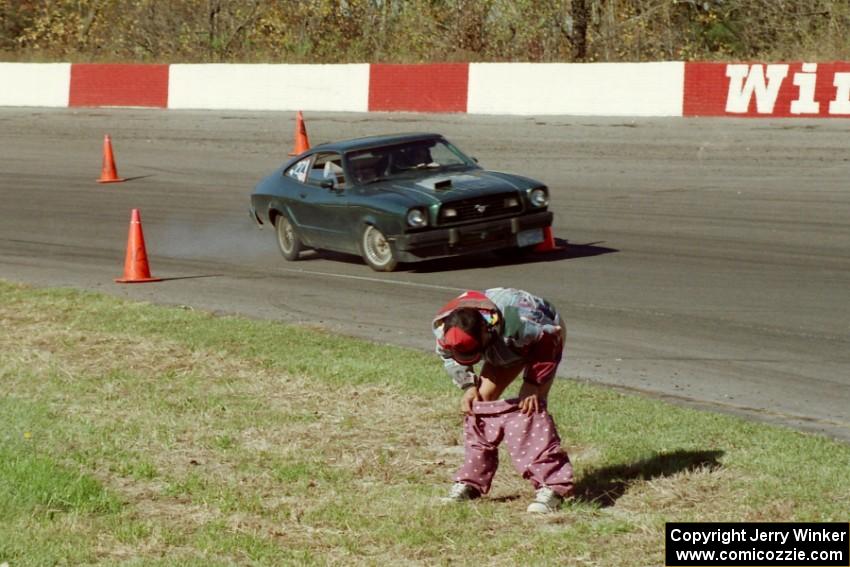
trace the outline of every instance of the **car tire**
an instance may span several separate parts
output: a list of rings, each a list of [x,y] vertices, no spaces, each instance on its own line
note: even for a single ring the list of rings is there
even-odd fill
[[[275,220],[275,224],[278,247],[284,258],[289,261],[294,261],[299,259],[300,253],[303,249],[303,245],[288,217],[284,214],[279,214]]]
[[[373,225],[366,225],[361,235],[360,246],[362,256],[365,262],[375,271],[388,272],[393,271],[396,267],[398,263],[395,253],[390,243],[382,232]]]

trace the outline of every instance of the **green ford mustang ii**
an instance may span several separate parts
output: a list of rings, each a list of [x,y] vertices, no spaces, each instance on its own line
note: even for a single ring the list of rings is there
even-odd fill
[[[280,251],[287,260],[297,260],[303,249],[310,248],[357,254],[375,271],[393,271],[399,262],[414,262],[431,258],[498,250],[523,251],[544,240],[544,230],[552,225],[552,213],[547,210],[549,195],[546,185],[528,178],[506,173],[486,171],[439,134],[423,133],[368,137],[317,146],[290,160],[258,184],[251,195],[251,215],[260,227],[267,224],[274,226]]]

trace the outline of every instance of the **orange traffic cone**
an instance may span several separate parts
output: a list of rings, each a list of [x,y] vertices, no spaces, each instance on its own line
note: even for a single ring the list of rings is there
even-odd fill
[[[125,259],[124,274],[123,278],[114,280],[118,283],[137,283],[161,281],[161,278],[152,278],[148,264],[143,233],[141,223],[140,214],[138,209],[132,209],[126,254]]]
[[[96,181],[99,183],[107,183],[122,182],[126,180],[118,177],[112,147],[111,140],[109,135],[105,135],[103,149],[103,155],[102,170],[100,178]]]
[[[536,245],[534,249],[535,252],[546,252],[564,249],[565,247],[556,244],[551,227],[544,227],[544,241]]]
[[[307,135],[306,128],[303,118],[302,112],[298,111],[296,116],[295,139],[294,141],[295,147],[293,151],[288,154],[291,156],[298,155],[310,149],[310,147]]]

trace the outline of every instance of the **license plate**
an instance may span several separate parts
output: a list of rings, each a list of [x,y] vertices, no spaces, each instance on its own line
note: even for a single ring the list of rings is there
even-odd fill
[[[517,234],[517,247],[523,247],[540,243],[544,241],[543,229],[533,229],[521,231]]]

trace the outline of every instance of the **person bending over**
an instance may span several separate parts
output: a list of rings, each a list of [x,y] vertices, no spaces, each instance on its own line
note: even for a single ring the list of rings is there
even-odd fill
[[[463,390],[461,409],[464,415],[465,456],[446,501],[470,500],[488,493],[498,465],[498,445],[504,441],[515,467],[536,489],[535,499],[528,507],[529,512],[555,512],[573,491],[573,471],[568,456],[561,446],[554,420],[547,410],[547,398],[561,360],[566,331],[560,315],[551,303],[526,291],[510,288],[494,288],[483,291],[466,291],[442,307],[432,321],[437,353],[443,360],[445,369],[456,385]],[[523,378],[518,397],[502,400],[501,396],[521,372]],[[475,365],[480,363],[480,372],[475,373]]]

